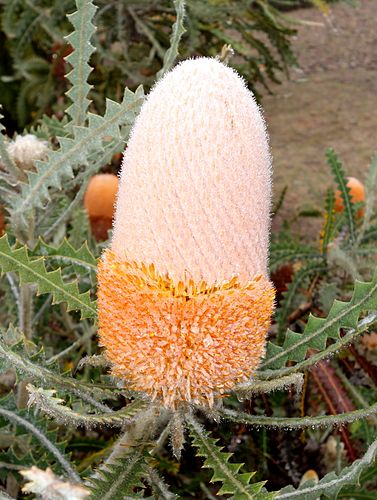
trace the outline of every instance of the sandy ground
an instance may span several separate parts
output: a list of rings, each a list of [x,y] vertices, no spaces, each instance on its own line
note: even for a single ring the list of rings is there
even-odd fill
[[[263,105],[270,135],[272,152],[274,159],[274,195],[276,200],[284,186],[288,186],[285,204],[274,223],[277,228],[284,218],[292,220],[298,210],[322,207],[326,190],[332,183],[332,178],[325,160],[325,150],[330,147],[336,150],[344,164],[347,174],[363,179],[372,154],[377,150],[377,0],[359,0],[356,9],[341,3],[333,5],[330,17],[326,18],[314,8],[295,11],[291,16],[306,23],[298,26],[298,36],[293,43],[301,68],[292,70],[290,80],[274,88],[274,95],[263,98]],[[311,231],[318,228],[319,220],[301,219],[292,226],[304,236],[312,238]]]

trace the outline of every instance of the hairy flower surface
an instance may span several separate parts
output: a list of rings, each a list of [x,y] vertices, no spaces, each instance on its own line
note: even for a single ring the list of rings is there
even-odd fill
[[[17,165],[20,168],[24,170],[30,170],[34,169],[36,160],[42,160],[47,157],[48,147],[46,142],[39,139],[35,136],[31,134],[27,134],[23,136],[19,135],[16,139],[9,144],[7,149],[10,156]]]
[[[271,185],[270,172],[270,158],[264,120],[252,95],[236,72],[214,59],[200,58],[183,62],[153,88],[136,121],[124,158],[114,228],[112,248],[120,257],[154,264],[160,270],[179,280],[186,275],[195,279],[211,282],[229,278],[235,274],[247,281],[257,274],[266,274],[269,238]]]
[[[214,59],[202,58],[181,63],[154,87],[136,120],[123,161],[111,249],[105,252],[98,270],[100,340],[112,365],[113,374],[126,379],[130,386],[164,402],[165,406],[174,407],[182,401],[211,404],[213,400],[253,374],[264,352],[265,339],[273,309],[274,291],[267,274],[271,187],[271,171],[267,137],[264,122],[257,104],[241,78],[231,69]]]

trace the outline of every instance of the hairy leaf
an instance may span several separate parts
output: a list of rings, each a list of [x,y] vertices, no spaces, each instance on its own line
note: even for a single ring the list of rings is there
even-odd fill
[[[78,427],[93,428],[99,426],[107,426],[120,427],[148,407],[149,403],[147,401],[137,400],[118,411],[102,413],[80,413],[66,406],[64,400],[56,396],[56,391],[37,388],[28,383],[27,389],[29,393],[29,397],[28,406],[34,406],[40,411],[61,424],[74,428]]]
[[[82,318],[96,318],[96,309],[95,304],[90,298],[90,292],[80,293],[76,282],[65,283],[62,278],[60,269],[48,272],[45,267],[45,261],[44,256],[33,260],[29,256],[27,246],[16,248],[10,246],[7,235],[4,235],[0,240],[0,266],[4,273],[11,271],[16,272],[19,276],[22,284],[31,283],[36,283],[39,294],[47,293],[51,293],[53,297],[53,303],[67,302],[68,310],[80,310]]]
[[[313,348],[320,351],[326,348],[327,339],[339,339],[339,330],[342,328],[351,328],[355,327],[362,312],[377,311],[377,271],[376,269],[372,282],[368,283],[356,281],[352,297],[349,302],[343,302],[335,300],[326,318],[320,318],[310,315],[303,333],[297,333],[288,329],[283,346],[278,346],[269,342],[267,346],[267,354],[266,359],[262,364],[262,369],[275,369],[284,367],[287,361],[303,361],[309,348]]]
[[[126,498],[137,498],[144,495],[135,493],[135,488],[145,488],[140,478],[147,477],[149,470],[149,466],[148,462],[149,454],[148,446],[140,445],[134,448],[133,452],[124,457],[118,459],[116,464],[106,465],[106,469],[102,468],[98,470],[96,476],[89,479],[89,486],[91,490],[90,500],[123,500]]]
[[[333,174],[342,198],[344,206],[344,210],[349,231],[350,238],[351,242],[355,242],[355,208],[350,195],[350,190],[347,184],[347,179],[344,172],[342,164],[333,149],[329,149],[326,153],[328,163],[331,169]]]
[[[21,196],[16,198],[11,212],[14,223],[22,227],[26,225],[28,215],[33,208],[43,208],[44,203],[50,199],[49,188],[61,189],[61,184],[64,179],[73,178],[73,171],[76,166],[85,165],[90,154],[102,151],[102,140],[106,137],[120,138],[120,128],[123,124],[131,127],[138,112],[143,98],[143,92],[140,88],[134,93],[126,89],[122,103],[117,103],[108,99],[105,116],[101,116],[88,113],[89,122],[87,127],[79,126],[73,126],[74,138],[59,137],[60,150],[49,150],[47,161],[36,161],[36,171],[28,171],[28,183],[21,184]]]
[[[170,41],[170,47],[166,52],[164,56],[163,66],[161,70],[157,73],[157,78],[161,78],[164,74],[170,70],[173,65],[175,60],[179,53],[178,50],[179,44],[182,36],[186,31],[184,27],[183,21],[185,13],[185,0],[173,0],[174,5],[176,12],[176,20],[173,26],[173,29]]]
[[[91,38],[95,31],[95,27],[92,22],[92,20],[97,9],[93,4],[91,0],[76,0],[77,11],[67,15],[67,17],[76,30],[65,38],[71,45],[74,51],[65,58],[72,66],[72,70],[67,75],[68,80],[71,82],[72,86],[65,95],[70,97],[72,104],[67,108],[66,112],[71,116],[73,125],[84,125],[86,118],[86,112],[90,101],[87,96],[92,86],[87,82],[91,69],[88,63],[89,59],[95,48],[90,42]]]
[[[295,373],[290,375],[265,381],[255,379],[249,382],[239,384],[234,387],[233,391],[239,398],[246,399],[250,399],[255,394],[264,394],[278,390],[282,390],[287,389],[293,385],[298,392],[301,392],[304,382],[304,377],[302,373]]]
[[[164,482],[155,469],[149,468],[149,474],[148,481],[152,488],[153,493],[154,493],[156,498],[160,500],[174,500],[179,498],[179,496],[171,492],[168,485]]]
[[[235,422],[258,426],[265,426],[273,428],[280,428],[288,430],[329,426],[340,425],[358,420],[362,418],[366,418],[377,413],[377,402],[375,404],[365,409],[361,409],[334,415],[306,416],[304,417],[272,417],[248,414],[228,409],[221,410],[221,415],[226,419]]]
[[[67,239],[64,239],[60,245],[56,248],[47,244],[40,238],[36,246],[33,250],[33,256],[43,256],[46,261],[53,261],[62,266],[69,265],[73,266],[77,274],[81,275],[86,273],[89,271],[95,272],[97,268],[97,261],[88,247],[87,242],[84,242],[80,248],[76,250]]]
[[[358,483],[361,473],[369,466],[373,463],[376,458],[377,452],[377,440],[375,440],[369,447],[364,456],[360,459],[356,461],[349,467],[343,469],[341,473],[337,475],[333,472],[329,473],[316,484],[311,484],[305,483],[297,489],[295,489],[291,486],[289,486],[280,491],[276,497],[278,500],[295,499],[315,500],[322,495],[324,495],[328,498],[333,499],[337,498],[338,493],[344,485]]]
[[[240,473],[239,471],[243,464],[241,463],[230,463],[229,460],[233,453],[226,453],[222,451],[222,447],[217,445],[218,439],[211,438],[201,425],[191,416],[186,417],[193,446],[198,449],[198,456],[204,457],[205,461],[203,465],[204,468],[211,468],[213,471],[211,482],[221,482],[222,486],[217,494],[220,495],[230,494],[234,500],[255,499],[257,494],[261,492],[264,482],[250,484],[251,479],[256,473]]]
[[[75,482],[81,482],[80,478],[70,462],[69,457],[66,456],[64,451],[65,447],[65,443],[57,442],[57,435],[56,431],[48,430],[45,419],[36,419],[25,410],[20,410],[16,408],[13,398],[8,397],[1,400],[0,411],[0,419],[4,419],[24,429],[43,450],[48,456],[49,464],[56,463],[58,466],[57,471],[62,473]],[[39,463],[41,463],[41,457],[39,457]],[[33,457],[30,464],[33,465]]]
[[[65,375],[60,374],[43,366],[44,362],[44,356],[42,351],[35,351],[35,345],[23,338],[13,345],[9,345],[3,338],[0,338],[0,368],[2,371],[11,368],[34,381],[38,381],[43,387],[60,389],[62,392],[74,395],[93,406],[102,410],[105,409],[103,405],[98,403],[97,400],[111,399],[117,396],[117,390],[109,390],[99,387],[94,384],[89,384]]]

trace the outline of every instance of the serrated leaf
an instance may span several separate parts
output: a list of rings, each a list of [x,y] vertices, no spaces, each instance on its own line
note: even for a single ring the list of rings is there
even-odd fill
[[[140,88],[134,93],[126,89],[122,103],[117,103],[108,99],[105,115],[101,116],[88,113],[89,123],[87,127],[73,126],[74,137],[57,137],[60,144],[60,150],[49,150],[47,161],[36,161],[36,171],[28,171],[28,183],[21,183],[21,195],[14,200],[11,215],[14,224],[25,227],[31,210],[35,208],[43,208],[44,203],[50,199],[49,188],[61,189],[61,184],[64,179],[73,177],[74,168],[87,163],[89,154],[102,151],[102,138],[109,136],[116,138],[121,138],[120,126],[125,125],[132,125],[137,114],[143,98],[143,92]]]
[[[95,407],[102,406],[97,404],[97,400],[112,399],[117,395],[116,390],[105,389],[92,384],[86,383],[55,371],[50,367],[44,366],[46,362],[44,352],[24,337],[19,335],[15,329],[10,327],[7,333],[0,337],[0,371],[12,368],[18,373],[34,381],[38,381],[41,386],[49,388],[57,388],[63,392],[73,395],[79,398]],[[16,337],[16,342],[14,343],[13,337]]]
[[[322,495],[324,495],[328,498],[332,499],[336,499],[342,487],[348,484],[358,484],[361,473],[375,461],[377,453],[377,440],[375,440],[369,447],[364,456],[360,459],[355,461],[350,467],[344,468],[338,476],[333,472],[330,473],[323,477],[317,484],[309,485],[305,483],[297,489],[295,489],[291,486],[286,487],[277,494],[276,499],[278,500],[293,499],[295,498],[299,500],[305,498],[305,500],[315,500]]]
[[[27,130],[24,130],[24,134],[29,133],[34,135],[41,139],[48,141],[55,137],[61,137],[70,136],[69,132],[66,127],[68,120],[66,115],[60,120],[54,115],[50,117],[46,115],[43,115],[37,124],[31,127]]]
[[[374,311],[377,310],[377,271],[376,269],[372,282],[368,283],[355,281],[354,291],[350,302],[343,302],[335,300],[326,318],[320,318],[310,315],[303,333],[299,334],[288,329],[286,335],[284,343],[282,347],[275,345],[270,342],[267,345],[267,353],[265,361],[261,364],[261,370],[270,369],[275,369],[284,367],[287,361],[303,361],[309,348],[320,350],[324,349],[327,339],[339,339],[339,330],[344,327],[352,328],[356,326],[359,318],[362,312]]]
[[[339,496],[342,500],[347,498],[354,499],[376,500],[377,495],[375,489],[376,491],[377,479],[377,461],[375,460],[372,465],[363,470],[359,478],[359,485],[356,484],[343,487],[340,492]],[[360,486],[364,487],[361,490]]]
[[[121,427],[128,421],[144,410],[149,406],[149,402],[141,400],[137,400],[117,411],[109,411],[105,413],[80,413],[66,406],[64,400],[56,396],[56,390],[37,388],[29,384],[27,388],[29,395],[28,407],[34,406],[41,412],[61,424],[71,428],[84,427],[90,429],[100,426],[117,427]]]
[[[75,482],[80,482],[80,478],[70,462],[70,457],[65,454],[65,442],[58,442],[56,430],[48,429],[48,425],[45,420],[36,418],[30,414],[27,410],[17,409],[14,399],[12,396],[1,399],[0,410],[0,420],[7,421],[14,425],[16,425],[26,431],[31,436],[34,443],[40,446],[44,453],[48,455],[48,465],[55,464],[58,466],[53,468],[59,473],[61,472]],[[30,461],[30,466],[37,463],[42,464],[42,458],[39,451],[39,458],[29,455]],[[22,459],[23,466],[27,464],[24,456]],[[6,454],[11,457],[11,451]],[[2,457],[6,456],[3,453]]]
[[[173,65],[175,60],[179,53],[178,49],[181,38],[186,31],[184,26],[183,21],[185,14],[185,0],[173,0],[174,5],[176,12],[176,20],[174,24],[173,23],[172,34],[170,40],[170,47],[166,52],[164,56],[163,66],[157,75],[158,79],[162,77],[165,73],[169,71]]]
[[[3,273],[11,271],[15,272],[19,275],[21,284],[37,284],[38,294],[51,293],[53,297],[53,303],[57,303],[66,302],[68,310],[80,310],[82,318],[96,318],[96,309],[95,304],[90,298],[90,292],[80,293],[76,282],[65,283],[62,278],[60,268],[50,272],[46,270],[43,256],[34,260],[30,259],[27,247],[13,248],[10,246],[7,235],[0,238],[0,266]]]
[[[342,164],[333,149],[329,149],[326,153],[327,160],[333,174],[342,198],[344,206],[344,212],[349,230],[349,234],[351,242],[355,242],[355,208],[354,204],[350,195],[350,189],[347,185],[347,179],[344,172]]]
[[[65,111],[71,116],[73,125],[84,125],[86,118],[86,112],[90,101],[87,96],[92,86],[88,84],[87,80],[92,69],[88,64],[91,54],[96,50],[90,41],[96,29],[92,22],[95,13],[97,9],[93,4],[91,0],[76,0],[77,11],[66,16],[76,30],[65,38],[73,48],[73,52],[64,59],[72,65],[72,70],[66,75],[72,86],[66,94],[71,99],[72,103]]]
[[[290,366],[275,370],[266,370],[258,373],[258,377],[263,380],[272,381],[289,375],[307,370],[317,362],[330,357],[355,341],[357,337],[368,331],[374,325],[377,320],[377,310],[374,311],[366,315],[360,320],[355,328],[348,329],[343,336],[315,354],[313,354],[302,361]],[[269,348],[271,355],[279,354],[281,351],[278,345],[270,343]]]
[[[324,225],[323,229],[321,232],[321,245],[322,253],[326,252],[328,244],[332,241],[334,235],[335,223],[335,214],[334,210],[335,202],[335,195],[333,190],[329,189],[327,193],[325,204]]]
[[[128,497],[135,498],[141,497],[142,495],[135,493],[135,488],[144,488],[141,478],[148,476],[148,466],[149,450],[147,446],[140,445],[134,448],[133,452],[124,457],[118,459],[116,464],[106,465],[106,469],[103,467],[96,472],[96,477],[89,478],[88,483],[91,493],[88,500],[123,500]]]
[[[158,498],[160,500],[176,500],[180,498],[177,494],[171,492],[169,487],[159,475],[155,469],[149,468],[149,474],[148,481],[151,487],[154,494],[154,498]]]
[[[210,468],[214,471],[210,482],[221,482],[222,486],[217,493],[218,495],[231,494],[234,500],[254,499],[258,498],[257,494],[261,492],[264,482],[251,484],[250,480],[256,473],[240,473],[239,471],[243,464],[241,463],[229,463],[229,459],[234,454],[221,451],[223,447],[217,445],[218,439],[211,438],[207,432],[190,414],[186,419],[193,446],[198,449],[197,455],[205,458],[202,468]]]
[[[97,266],[97,261],[89,249],[87,242],[84,242],[80,248],[76,250],[65,237],[62,243],[56,248],[44,242],[42,238],[40,238],[36,246],[33,250],[33,256],[43,256],[47,262],[47,260],[51,260],[55,262],[60,266],[71,265],[73,266],[77,274],[84,274],[89,271],[96,272]]]

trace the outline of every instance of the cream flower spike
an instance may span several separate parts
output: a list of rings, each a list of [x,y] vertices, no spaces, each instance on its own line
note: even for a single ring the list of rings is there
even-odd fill
[[[126,380],[133,389],[143,391],[172,409],[183,402],[212,405],[214,400],[251,376],[264,353],[265,340],[273,308],[274,291],[267,274],[271,192],[271,162],[264,120],[253,96],[237,73],[214,58],[201,58],[182,62],[153,88],[135,123],[123,161],[111,249],[105,251],[99,267],[99,308],[100,340],[112,365],[113,374]]]

